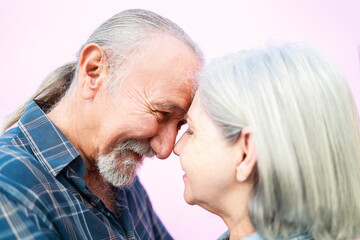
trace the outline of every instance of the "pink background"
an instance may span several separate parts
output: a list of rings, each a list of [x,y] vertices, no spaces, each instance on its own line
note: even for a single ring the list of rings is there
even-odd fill
[[[359,69],[360,39],[360,2],[356,0],[247,0],[198,1],[192,0],[173,1],[159,0],[132,0],[72,1],[68,0],[58,1],[17,0],[11,1],[1,0],[0,17],[0,29],[1,33],[0,44],[0,119],[12,111],[35,91],[44,77],[53,69],[67,62],[74,60],[77,51],[94,29],[104,21],[119,11],[130,8],[143,8],[155,11],[173,20],[186,30],[200,46],[203,50],[207,59],[220,56],[244,48],[261,46],[267,43],[279,43],[287,41],[299,41],[309,43],[322,49],[336,60],[346,75],[359,108],[360,105],[360,73]],[[167,160],[163,161],[155,159],[146,161],[139,174],[160,217],[176,239],[216,239],[226,228],[221,219],[196,206],[187,206],[182,197],[183,192],[182,171],[177,157],[173,155]]]

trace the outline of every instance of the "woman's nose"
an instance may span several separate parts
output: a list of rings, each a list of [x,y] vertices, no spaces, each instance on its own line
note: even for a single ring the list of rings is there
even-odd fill
[[[173,150],[174,154],[177,154],[175,155],[180,156],[183,146],[184,142],[184,134],[178,141],[175,145]]]

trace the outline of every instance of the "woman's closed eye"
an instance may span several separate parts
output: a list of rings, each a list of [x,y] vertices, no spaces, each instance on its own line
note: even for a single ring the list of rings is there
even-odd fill
[[[189,127],[185,133],[189,135],[192,135],[193,133],[193,132]]]

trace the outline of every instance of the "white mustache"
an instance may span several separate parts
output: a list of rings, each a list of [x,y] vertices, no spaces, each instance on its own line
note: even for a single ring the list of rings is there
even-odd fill
[[[140,156],[151,157],[155,156],[156,152],[152,149],[148,141],[146,140],[130,139],[128,140],[127,140],[119,146],[114,149],[114,153],[117,154],[121,154],[127,151],[132,151],[140,155]]]

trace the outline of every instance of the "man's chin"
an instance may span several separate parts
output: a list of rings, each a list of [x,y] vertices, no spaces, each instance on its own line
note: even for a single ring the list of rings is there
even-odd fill
[[[112,155],[99,156],[97,163],[98,169],[101,176],[107,181],[111,184],[116,187],[125,187],[130,186],[135,182],[137,170],[141,164],[141,156],[135,153],[130,153],[125,159],[123,155],[121,160]]]
[[[131,187],[134,183],[136,179],[136,174],[135,176],[131,176],[133,177],[127,179],[126,181],[122,181],[121,183],[114,182],[110,182],[111,185],[117,188],[122,188]]]
[[[115,173],[105,173],[100,171],[101,176],[108,182],[113,186],[118,188],[127,187],[131,186],[134,182],[136,178],[136,172],[131,174],[119,172]]]

